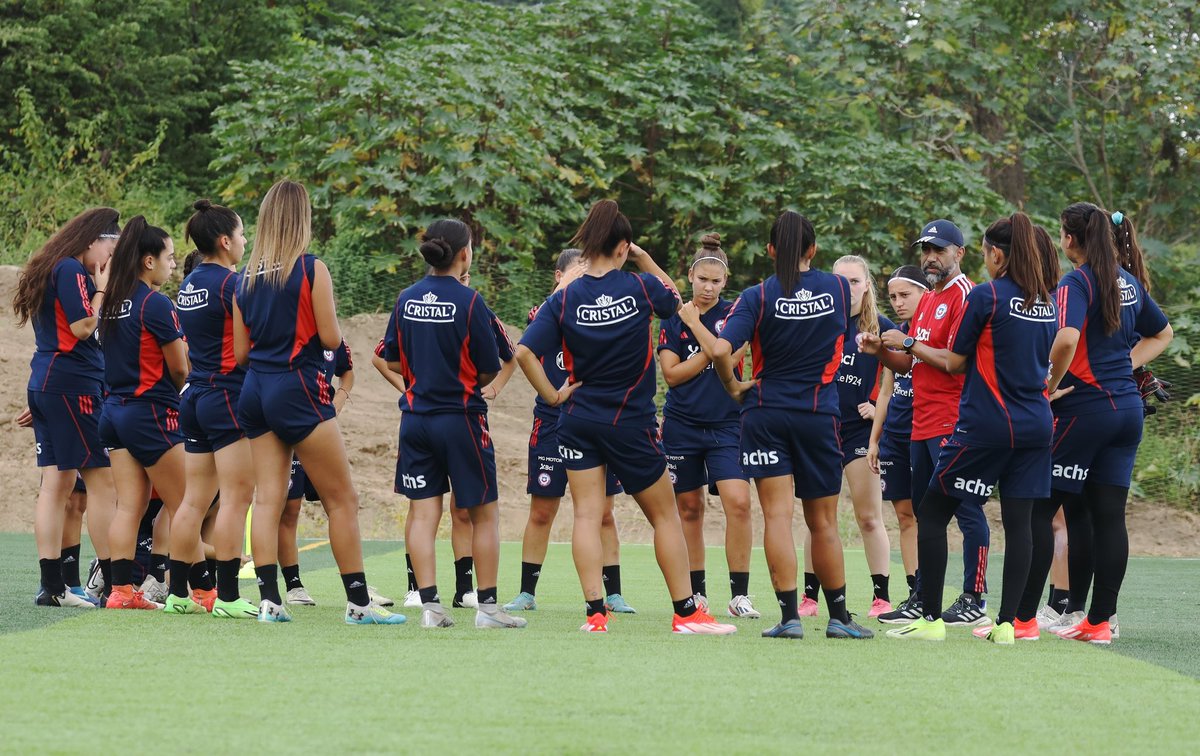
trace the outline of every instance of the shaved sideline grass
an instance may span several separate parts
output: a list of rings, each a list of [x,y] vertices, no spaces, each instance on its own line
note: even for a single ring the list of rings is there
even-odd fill
[[[623,592],[641,614],[614,618],[607,637],[579,634],[582,603],[567,546],[553,545],[539,588],[539,608],[524,631],[476,631],[471,610],[452,610],[458,626],[442,631],[420,629],[412,609],[409,624],[398,628],[344,626],[341,585],[326,545],[301,555],[306,585],[322,606],[296,609],[291,625],[273,626],[144,612],[60,612],[31,606],[37,576],[31,536],[0,535],[0,752],[115,752],[410,751],[601,752],[685,748],[708,752],[752,752],[840,748],[876,752],[1046,749],[1121,751],[1192,750],[1200,699],[1200,623],[1195,560],[1134,559],[1120,612],[1124,637],[1110,650],[1053,639],[998,649],[955,629],[945,644],[906,643],[881,637],[867,643],[825,640],[822,619],[804,621],[809,637],[799,642],[761,640],[759,630],[778,619],[760,549],[754,555],[752,586],[765,619],[743,622],[732,638],[674,637],[669,632],[670,608],[649,546],[623,548]],[[399,600],[405,587],[402,543],[368,543],[367,570],[371,583]],[[851,604],[865,610],[869,588],[861,553],[848,553]],[[505,544],[501,580],[503,601],[517,592],[519,546]],[[708,554],[710,592],[716,609],[723,608],[725,570],[719,549]],[[453,584],[448,544],[438,544],[442,594]]]

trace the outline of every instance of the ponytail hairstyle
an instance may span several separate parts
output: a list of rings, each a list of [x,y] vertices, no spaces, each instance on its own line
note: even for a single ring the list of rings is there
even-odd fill
[[[1039,225],[1034,227],[1035,240],[1043,266],[1043,279],[1048,289],[1052,290],[1056,288],[1061,277],[1061,272],[1057,249],[1049,232],[1043,227]]]
[[[110,271],[106,294],[102,306],[102,315],[99,322],[99,338],[104,342],[117,326],[117,318],[125,300],[130,299],[138,284],[142,271],[142,262],[146,256],[158,256],[165,249],[169,234],[161,228],[149,225],[144,216],[138,215],[129,220],[121,234],[109,265]]]
[[[728,276],[729,262],[727,255],[720,246],[721,236],[717,233],[707,233],[701,239],[701,247],[694,253],[692,262],[689,267],[689,273],[698,264],[702,262],[714,262],[722,265]]]
[[[867,284],[867,290],[863,295],[858,318],[858,330],[862,333],[879,334],[879,322],[876,285],[866,261],[863,257],[856,255],[846,255],[835,261],[833,268],[835,269],[840,265],[857,265],[861,267]]]
[[[1025,309],[1031,309],[1039,300],[1046,304],[1052,301],[1044,276],[1045,267],[1037,243],[1033,224],[1026,214],[1018,211],[1009,217],[997,220],[984,232],[984,246],[1000,249],[1005,253],[1004,263],[998,271],[998,276],[1007,276],[1020,287],[1024,296]]]
[[[586,218],[569,242],[571,246],[581,248],[583,259],[590,259],[594,257],[611,257],[621,241],[632,243],[632,227],[627,217],[619,211],[618,203],[608,199],[596,202],[590,209]]]
[[[296,263],[306,251],[311,241],[311,205],[307,191],[302,184],[285,179],[274,184],[267,193],[261,205],[256,231],[256,240],[248,262],[242,284],[246,291],[251,290],[260,279],[273,288],[282,288]]]
[[[770,232],[770,243],[776,250],[775,267],[775,274],[786,296],[792,294],[799,280],[799,268],[807,252],[816,242],[815,231],[810,221],[798,213],[789,210],[782,212],[773,225]]]
[[[207,259],[217,253],[217,241],[222,236],[232,236],[242,222],[237,214],[229,208],[213,204],[209,199],[201,199],[193,203],[194,214],[188,220],[185,227],[185,243],[189,240],[195,243],[196,250]]]
[[[1060,216],[1063,231],[1073,237],[1085,256],[1088,264],[1097,282],[1097,294],[1106,334],[1111,335],[1120,326],[1120,308],[1118,258],[1115,242],[1114,225],[1109,213],[1090,203],[1082,202],[1069,205]]]
[[[558,272],[565,272],[574,263],[579,260],[582,254],[581,250],[577,248],[569,248],[564,250],[558,255],[554,269]]]
[[[1151,288],[1151,282],[1146,268],[1142,249],[1138,243],[1135,228],[1129,217],[1118,211],[1111,214],[1111,219],[1115,227],[1114,231],[1117,254],[1119,264],[1134,276],[1148,293]]]
[[[472,243],[472,230],[462,221],[454,219],[442,219],[431,223],[421,238],[420,252],[426,263],[436,270],[445,270],[451,266],[460,250]]]
[[[36,318],[43,304],[54,267],[62,260],[84,253],[92,243],[102,238],[117,238],[120,233],[119,212],[113,208],[101,207],[84,211],[65,224],[31,256],[19,279],[12,305],[19,327],[23,327],[31,318]]]
[[[205,259],[205,255],[198,249],[193,249],[185,258],[182,267],[184,279]]]

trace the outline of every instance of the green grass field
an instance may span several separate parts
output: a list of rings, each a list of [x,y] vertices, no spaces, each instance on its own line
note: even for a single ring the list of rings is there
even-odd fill
[[[1047,749],[1186,752],[1195,747],[1200,706],[1200,561],[1136,558],[1131,564],[1120,610],[1122,638],[1108,650],[1052,638],[1000,649],[954,629],[944,645],[903,642],[880,637],[866,643],[825,640],[822,618],[805,621],[808,638],[797,642],[762,640],[759,630],[777,620],[761,550],[755,552],[751,585],[764,619],[741,621],[733,638],[675,637],[669,633],[670,606],[649,546],[627,546],[623,551],[624,594],[641,613],[613,619],[608,636],[581,635],[582,603],[567,545],[552,545],[539,587],[539,605],[524,631],[476,631],[471,610],[452,610],[458,626],[447,630],[423,630],[413,609],[403,627],[353,627],[342,624],[343,593],[327,545],[302,553],[305,583],[321,607],[296,607],[294,623],[278,626],[151,613],[38,609],[31,604],[37,578],[31,535],[0,535],[0,752],[259,752],[263,751],[638,752],[678,747],[703,752],[751,752],[841,748],[877,752]],[[367,575],[380,590],[399,599],[405,584],[401,542],[367,543]],[[870,592],[862,553],[849,552],[850,600],[864,612]],[[518,589],[519,545],[504,545],[500,592],[505,601]],[[710,593],[718,609],[727,599],[720,551],[708,554]],[[453,582],[448,544],[438,564],[444,596]],[[243,592],[256,599],[253,585],[243,581]]]

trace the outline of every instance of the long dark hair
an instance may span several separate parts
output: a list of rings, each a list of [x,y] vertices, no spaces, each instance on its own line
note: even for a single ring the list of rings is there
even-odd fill
[[[462,221],[454,219],[442,219],[432,222],[421,238],[420,253],[427,263],[436,270],[444,270],[452,264],[458,252],[472,242],[472,233],[470,227]]]
[[[620,242],[632,242],[632,227],[627,217],[620,212],[618,205],[615,201],[606,199],[596,202],[590,209],[586,218],[570,241],[570,246],[580,248],[584,259],[595,257],[611,257]]]
[[[775,273],[785,295],[791,295],[799,279],[799,267],[807,251],[814,245],[816,240],[814,227],[808,219],[791,210],[782,212],[773,225],[770,232],[770,242],[776,251],[775,264]]]
[[[1060,218],[1064,232],[1072,236],[1083,251],[1097,283],[1097,293],[1106,334],[1113,334],[1120,325],[1120,307],[1118,261],[1113,223],[1109,214],[1104,210],[1090,203],[1082,202],[1069,205],[1062,213]]]
[[[19,279],[12,305],[19,326],[23,327],[30,319],[36,317],[45,299],[51,274],[55,266],[64,259],[83,253],[94,242],[106,234],[116,235],[120,233],[119,212],[113,208],[101,207],[84,211],[69,221],[60,229],[36,252],[31,256]]]
[[[1136,277],[1148,293],[1151,288],[1151,282],[1146,268],[1142,249],[1138,243],[1136,231],[1130,218],[1122,213],[1114,212],[1110,216],[1115,227],[1114,232],[1118,261],[1123,268]]]
[[[217,241],[222,236],[232,236],[241,222],[237,214],[229,208],[214,204],[209,199],[200,199],[193,203],[194,214],[188,220],[185,227],[185,242],[190,239],[196,246],[197,251],[206,258],[215,254]]]
[[[102,308],[103,312],[99,325],[100,339],[105,341],[116,326],[119,313],[124,301],[131,298],[140,277],[142,260],[147,256],[156,256],[164,250],[170,235],[161,228],[149,225],[143,215],[133,216],[126,225],[120,236],[110,264],[111,269]]]
[[[1057,249],[1051,236],[1047,229],[1039,225],[1034,227],[1035,239],[1040,257],[1043,264],[1043,281],[1050,290],[1056,288],[1061,277],[1061,271]]]
[[[989,226],[984,235],[984,244],[1005,251],[1004,263],[998,271],[998,276],[1007,276],[1020,287],[1024,296],[1024,306],[1029,310],[1039,299],[1046,304],[1052,300],[1045,280],[1045,266],[1036,239],[1032,222],[1026,214],[1018,212],[1007,218],[1001,218]]]

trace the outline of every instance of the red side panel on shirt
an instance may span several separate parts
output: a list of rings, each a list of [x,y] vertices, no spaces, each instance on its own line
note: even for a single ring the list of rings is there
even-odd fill
[[[68,320],[60,302],[56,298],[55,303],[55,316],[58,345],[58,351],[64,353],[70,353],[79,342],[72,331]]]
[[[153,334],[142,326],[139,342],[139,383],[134,393],[134,397],[142,395],[154,387],[161,379],[164,373],[164,359],[162,350]]]
[[[318,333],[312,303],[312,282],[308,276],[308,271],[305,269],[303,279],[300,284],[295,327],[295,336],[289,360],[294,360],[303,347]]]
[[[469,328],[460,349],[460,361],[458,373],[458,378],[463,389],[463,406],[466,407],[475,390],[478,375],[476,367],[470,357],[470,343],[471,337]],[[467,315],[467,323],[470,324],[474,306],[478,298],[477,293],[472,299]]]
[[[1000,390],[999,385],[992,327],[990,321],[980,333],[975,352],[975,362],[976,370],[999,407],[1003,411],[1009,430],[1011,444],[1013,437],[1012,419]]]

